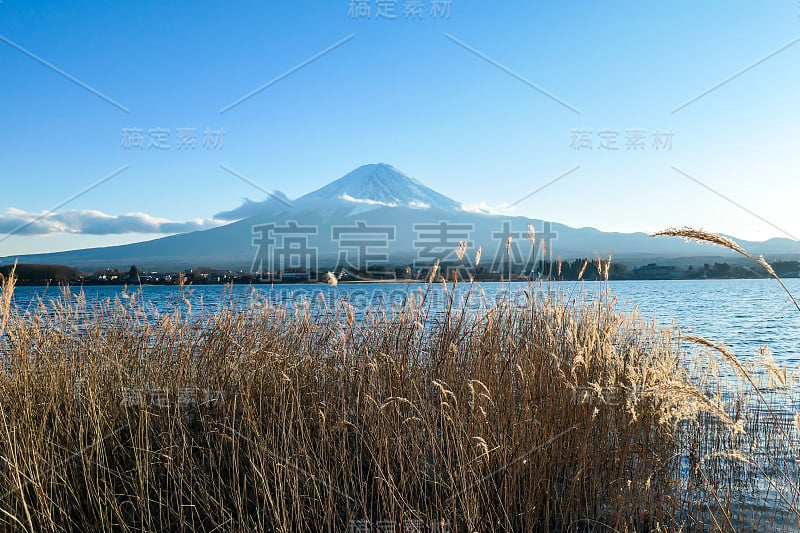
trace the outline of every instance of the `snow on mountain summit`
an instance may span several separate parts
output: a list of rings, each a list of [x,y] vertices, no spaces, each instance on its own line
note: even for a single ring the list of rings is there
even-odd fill
[[[379,163],[364,165],[329,184],[300,198],[297,202],[308,201],[327,201],[336,200],[378,207],[409,207],[421,209],[435,208],[445,210],[460,210],[461,204],[431,189],[415,179],[410,177],[388,164]]]

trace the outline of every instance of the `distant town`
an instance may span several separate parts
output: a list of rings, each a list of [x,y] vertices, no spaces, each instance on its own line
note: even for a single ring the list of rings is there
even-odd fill
[[[280,272],[256,273],[244,270],[228,270],[201,268],[170,272],[141,271],[134,265],[126,270],[111,269],[87,273],[68,266],[35,264],[18,264],[16,270],[17,284],[21,286],[69,285],[73,286],[114,285],[243,284],[326,283],[329,270],[339,282],[401,282],[426,281],[430,278],[431,268],[406,266],[384,266],[361,269],[351,267],[310,270],[297,269]],[[523,273],[512,266],[511,270],[502,267],[495,270],[482,266],[475,268],[456,263],[442,263],[437,270],[436,280],[484,281],[569,280],[681,280],[704,279],[747,279],[768,277],[767,273],[755,265],[719,263],[684,266],[661,265],[656,263],[634,266],[597,259],[585,258],[559,262],[538,262],[535,268]],[[800,277],[800,261],[776,261],[772,265],[776,273],[783,278]],[[0,275],[7,278],[13,265],[0,266]]]

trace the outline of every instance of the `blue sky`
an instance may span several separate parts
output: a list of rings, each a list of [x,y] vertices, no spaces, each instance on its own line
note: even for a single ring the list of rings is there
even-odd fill
[[[791,1],[688,3],[477,1],[451,0],[449,16],[431,15],[432,0],[424,0],[422,19],[404,19],[405,0],[392,1],[397,19],[376,18],[379,1],[370,0],[371,18],[352,18],[348,0],[237,3],[207,2],[38,2],[3,0],[0,4],[0,232],[8,232],[73,197],[72,201],[13,236],[0,234],[0,256],[133,242],[220,223],[215,214],[236,208],[246,198],[262,200],[265,194],[221,168],[223,164],[263,188],[298,197],[366,163],[387,162],[442,193],[470,205],[505,207],[573,168],[580,168],[514,207],[517,214],[605,230],[651,231],[677,225],[692,225],[753,240],[800,234],[800,159],[797,145],[800,123],[800,2]],[[227,106],[339,42],[335,48],[234,107]],[[123,147],[124,130],[142,130],[144,149]],[[177,149],[178,130],[187,128],[197,137],[195,149]],[[164,149],[150,147],[150,130],[169,130]],[[203,146],[206,131],[223,134],[221,143]],[[617,151],[598,148],[604,138],[616,139]],[[643,139],[639,150],[627,150],[628,138]],[[677,110],[715,85],[716,89]]]

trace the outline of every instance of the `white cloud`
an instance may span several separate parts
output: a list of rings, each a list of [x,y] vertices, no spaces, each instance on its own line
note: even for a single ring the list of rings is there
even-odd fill
[[[515,206],[502,204],[497,206],[491,206],[484,202],[480,202],[479,204],[461,204],[461,210],[470,213],[493,215],[513,215],[516,208]]]
[[[197,219],[180,222],[143,213],[128,213],[120,215],[111,215],[95,210],[73,210],[53,213],[46,211],[39,213],[28,212],[15,208],[8,208],[0,213],[0,234],[31,235],[73,234],[96,235],[116,235],[130,233],[140,233],[147,234],[180,233],[206,229],[220,225],[221,221],[214,219]]]
[[[268,198],[262,201],[255,201],[245,198],[242,204],[238,207],[231,210],[218,213],[213,216],[215,220],[233,221],[260,215],[269,214],[293,208],[292,203],[284,193],[280,191],[276,191],[270,194]]]

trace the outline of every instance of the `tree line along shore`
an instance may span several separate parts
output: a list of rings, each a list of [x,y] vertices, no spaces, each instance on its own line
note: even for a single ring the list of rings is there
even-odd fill
[[[165,272],[139,270],[135,265],[123,270],[114,268],[88,273],[66,265],[17,264],[17,286],[75,285],[174,285],[189,283],[197,285],[212,284],[308,283],[324,282],[327,271],[334,271],[340,282],[371,281],[426,281],[430,270],[389,265],[367,269],[337,268],[313,270],[295,269],[272,273],[268,272],[256,273],[246,270],[229,270],[203,267]],[[522,272],[514,264],[510,270],[504,264],[495,269],[485,266],[474,268],[455,263],[442,263],[438,275],[450,280],[456,271],[460,279],[494,282],[511,280],[516,281],[546,280],[567,281],[604,279],[606,274],[610,280],[665,280],[718,279],[755,279],[767,277],[765,273],[747,264],[720,262],[681,266],[653,263],[638,265],[610,262],[604,259],[579,258],[569,261],[540,261],[532,268]],[[783,278],[800,277],[800,261],[790,260],[772,262],[773,268]],[[0,275],[7,277],[13,265],[0,266]]]

